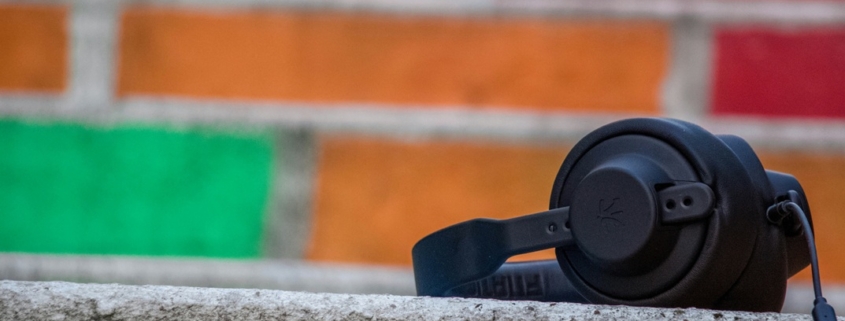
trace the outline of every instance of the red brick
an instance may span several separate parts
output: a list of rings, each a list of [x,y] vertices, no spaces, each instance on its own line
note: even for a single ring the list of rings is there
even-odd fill
[[[782,30],[762,29],[731,30],[717,31],[716,40],[717,51],[714,83],[713,112],[717,114],[736,114],[772,116],[833,117],[845,117],[845,29]]]

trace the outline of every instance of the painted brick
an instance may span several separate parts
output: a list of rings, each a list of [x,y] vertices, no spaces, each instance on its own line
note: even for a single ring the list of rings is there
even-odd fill
[[[479,217],[507,218],[546,210],[554,177],[569,148],[560,146],[530,147],[511,145],[474,144],[470,142],[406,142],[359,138],[324,137],[321,141],[315,202],[315,213],[312,237],[307,254],[308,259],[320,260],[407,265],[411,263],[410,251],[413,245],[424,236],[448,225]],[[548,251],[521,257],[521,259],[553,258],[553,253]]]
[[[713,112],[717,114],[741,114],[775,116],[845,117],[845,29],[781,30],[755,28],[751,29],[730,29],[718,31],[716,35],[717,52],[714,85]]]
[[[0,119],[0,179],[3,191],[0,196],[0,251],[99,254],[166,255],[228,257],[254,257],[259,255],[263,216],[269,185],[273,150],[272,137],[262,133],[232,132],[206,129],[176,130],[146,126],[125,125],[114,128],[96,128],[64,123],[39,123]]]
[[[818,153],[762,152],[759,155],[764,166],[768,169],[789,173],[795,176],[801,183],[809,200],[813,219],[814,229],[820,265],[820,273],[825,282],[845,282],[845,254],[842,250],[842,244],[845,244],[845,236],[842,232],[845,227],[845,216],[842,211],[845,206],[845,199],[842,192],[845,188],[845,155]],[[810,269],[805,269],[796,277],[803,280],[811,280]]]
[[[40,6],[0,4],[0,91],[41,91],[54,92],[61,91],[66,87],[67,69],[67,8],[60,6]]]
[[[118,95],[174,95],[198,97],[285,100],[320,102],[370,102],[394,104],[492,106],[541,110],[571,110],[652,113],[658,113],[658,95],[668,60],[668,27],[662,23],[642,21],[604,21],[503,17],[446,17],[305,11],[247,11],[221,12],[135,7],[124,12],[121,24]]]

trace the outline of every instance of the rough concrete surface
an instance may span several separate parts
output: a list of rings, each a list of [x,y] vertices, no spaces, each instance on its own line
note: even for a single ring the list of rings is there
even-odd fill
[[[225,289],[158,286],[135,286],[108,284],[82,284],[59,282],[0,281],[0,319],[5,320],[629,320],[810,320],[809,315],[720,311],[692,309],[645,308],[524,301],[520,302],[472,299],[415,297],[409,296],[334,294],[245,289]]]

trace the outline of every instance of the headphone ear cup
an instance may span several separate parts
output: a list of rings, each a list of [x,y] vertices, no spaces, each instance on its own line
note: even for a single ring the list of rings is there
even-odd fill
[[[786,237],[780,227],[769,223],[764,215],[752,215],[757,222],[757,236],[752,254],[747,266],[735,284],[713,307],[717,309],[767,311],[778,312],[782,307],[786,290],[786,281],[789,277],[786,248]],[[720,135],[719,138],[728,145],[739,158],[754,183],[754,187],[762,202],[759,206],[764,209],[775,202],[771,184],[763,166],[750,146],[742,139],[736,136]]]
[[[605,141],[622,136],[636,136],[659,140],[679,153],[684,163],[694,169],[698,181],[710,187],[715,195],[715,210],[706,220],[689,224],[703,226],[700,246],[686,250],[695,255],[693,260],[677,264],[686,271],[666,289],[641,297],[619,297],[598,289],[580,276],[567,256],[567,250],[562,248],[557,249],[558,261],[572,284],[589,302],[649,306],[714,308],[718,306],[757,311],[770,311],[783,298],[778,286],[775,296],[780,300],[767,298],[752,306],[733,307],[727,302],[736,297],[747,297],[746,288],[767,283],[768,277],[758,280],[749,274],[753,270],[760,274],[768,274],[768,271],[759,272],[766,259],[760,259],[768,254],[777,254],[777,234],[768,233],[763,227],[765,219],[764,195],[759,192],[769,186],[758,187],[758,177],[765,174],[760,166],[760,172],[749,171],[740,156],[724,141],[696,125],[682,121],[667,119],[629,119],[610,124],[594,131],[576,144],[562,165],[553,187],[550,208],[570,206],[573,186],[579,184],[581,178],[576,175],[570,176],[577,164],[586,158],[593,148]],[[774,259],[781,266],[781,256]]]

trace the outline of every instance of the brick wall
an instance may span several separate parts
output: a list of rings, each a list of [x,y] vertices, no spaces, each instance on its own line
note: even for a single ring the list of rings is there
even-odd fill
[[[824,280],[832,284],[845,282],[845,255],[837,248],[844,242],[845,164],[845,4],[834,2],[714,2],[646,1],[631,7],[627,2],[475,2],[391,4],[377,1],[344,2],[250,1],[53,1],[38,5],[6,0],[0,2],[0,178],[0,251],[52,253],[165,255],[237,258],[285,258],[409,266],[412,243],[442,226],[475,217],[511,217],[545,209],[553,178],[569,147],[590,130],[615,119],[633,116],[669,116],[695,121],[717,132],[739,134],[751,142],[768,168],[795,174],[804,185],[813,208]],[[550,257],[548,251],[523,258]]]

